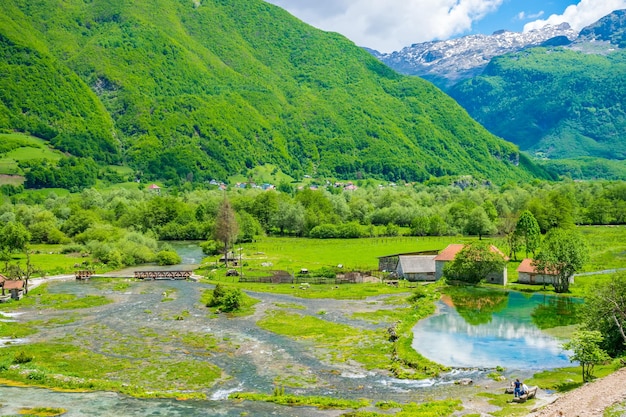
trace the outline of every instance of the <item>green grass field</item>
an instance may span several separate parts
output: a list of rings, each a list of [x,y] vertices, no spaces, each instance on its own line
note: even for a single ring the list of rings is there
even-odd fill
[[[270,237],[262,238],[253,243],[242,244],[244,262],[249,264],[243,269],[265,268],[269,270],[285,270],[289,272],[297,272],[304,268],[314,270],[323,267],[335,267],[340,264],[347,270],[361,270],[366,271],[378,269],[378,257],[395,254],[419,251],[440,250],[452,243],[466,243],[477,239],[462,237],[446,236],[444,237],[400,237],[349,239],[318,239]],[[220,256],[206,258],[208,263],[215,263]],[[261,267],[262,263],[272,265],[268,267]],[[494,239],[493,243],[498,245],[498,240]]]
[[[0,175],[19,176],[25,174],[18,165],[19,162],[41,159],[47,159],[53,161],[59,160],[62,156],[61,152],[51,149],[45,140],[20,133],[0,133]],[[0,177],[0,185],[10,184],[15,185],[21,184],[24,180],[20,177]]]

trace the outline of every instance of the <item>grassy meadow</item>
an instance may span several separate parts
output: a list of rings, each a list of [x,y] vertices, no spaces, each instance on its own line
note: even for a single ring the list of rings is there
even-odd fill
[[[443,250],[448,244],[476,241],[476,237],[449,236],[433,237],[416,237],[402,236],[354,239],[329,239],[325,240],[301,238],[273,237],[260,238],[256,242],[237,245],[237,249],[242,248],[243,275],[252,276],[269,276],[274,271],[278,270],[296,274],[304,268],[311,272],[325,268],[349,271],[356,270],[365,272],[378,270],[378,257],[400,253],[435,250]],[[626,226],[580,226],[579,230],[589,245],[589,260],[581,272],[586,273],[615,269],[626,268]],[[205,258],[200,272],[212,280],[234,280],[230,277],[225,277],[225,268],[218,262],[219,256]],[[526,254],[522,252],[517,254],[517,259],[510,260],[508,264],[508,281],[516,288],[514,283],[517,279],[517,268]],[[503,238],[482,238],[501,249],[504,253],[508,253],[508,248]],[[590,279],[586,277],[580,277],[574,285],[572,291],[578,286],[586,286]],[[594,279],[604,279],[608,277],[594,276]],[[236,270],[242,269],[240,264]],[[239,252],[235,250],[237,257]],[[543,287],[532,287],[538,289]]]
[[[20,133],[0,133],[0,175],[5,175],[5,177],[0,176],[0,185],[8,184],[15,185],[21,184],[21,180],[17,180],[16,175],[19,179],[24,174],[18,163],[31,160],[44,159],[55,161],[59,160],[62,156],[61,152],[51,149],[45,140],[24,134]]]

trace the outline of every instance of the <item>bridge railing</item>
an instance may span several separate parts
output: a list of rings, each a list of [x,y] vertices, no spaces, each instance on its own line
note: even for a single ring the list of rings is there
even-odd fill
[[[192,271],[134,271],[134,277],[138,279],[159,280],[159,279],[182,280],[188,279],[192,276]]]

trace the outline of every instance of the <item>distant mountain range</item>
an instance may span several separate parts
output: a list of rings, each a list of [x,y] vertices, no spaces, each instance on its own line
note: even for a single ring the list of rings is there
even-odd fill
[[[491,181],[524,180],[548,176],[513,145],[492,135],[472,119],[457,103],[431,84],[415,77],[401,76],[340,35],[322,32],[299,21],[283,10],[260,0],[208,0],[188,1],[164,0],[42,0],[35,2],[3,0],[0,9],[0,130],[26,132],[44,139],[58,150],[105,164],[125,164],[146,178],[158,178],[175,182],[223,179],[269,163],[296,177],[311,174],[344,178],[376,177],[394,180],[420,180],[449,175],[470,175]]]
[[[432,81],[446,91],[478,121],[493,133],[514,143],[542,159],[584,158],[577,163],[558,164],[560,172],[567,165],[566,172],[586,171],[591,176],[607,176],[606,167],[616,165],[601,163],[596,170],[588,169],[595,163],[587,157],[624,161],[626,157],[626,49],[626,10],[617,10],[577,33],[566,24],[552,26],[522,34],[502,31],[489,36],[474,35],[454,40],[417,44],[391,54],[377,55],[381,60],[400,72],[421,76]],[[608,177],[623,176],[626,172],[624,167],[621,175],[608,173]]]
[[[541,29],[524,33],[501,30],[489,35],[471,35],[443,41],[434,41],[414,44],[399,51],[385,54],[380,53],[374,50],[369,50],[373,55],[392,68],[404,74],[411,75],[416,75],[431,81],[444,89],[453,85],[460,81],[480,74],[493,57],[519,51],[532,46],[538,46],[544,44],[554,44],[569,43],[578,36],[578,32],[572,29],[568,23],[555,26],[549,25]]]

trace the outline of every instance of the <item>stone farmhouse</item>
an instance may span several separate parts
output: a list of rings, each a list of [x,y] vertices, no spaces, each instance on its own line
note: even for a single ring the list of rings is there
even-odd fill
[[[529,284],[553,284],[556,278],[556,273],[546,270],[542,271],[538,271],[536,267],[532,265],[533,260],[527,258],[522,261],[517,269],[518,275],[518,283]],[[574,281],[573,275],[569,277],[569,282],[571,285]]]
[[[450,244],[434,258],[435,262],[435,279],[438,280],[443,276],[444,266],[449,262],[453,261],[457,254],[466,246],[462,244]],[[503,285],[507,285],[507,274],[508,276],[506,265],[502,271],[495,272],[487,276],[486,280],[490,283],[494,283]],[[490,246],[490,251],[499,254],[507,261],[509,258],[501,252],[498,248],[493,245]]]

